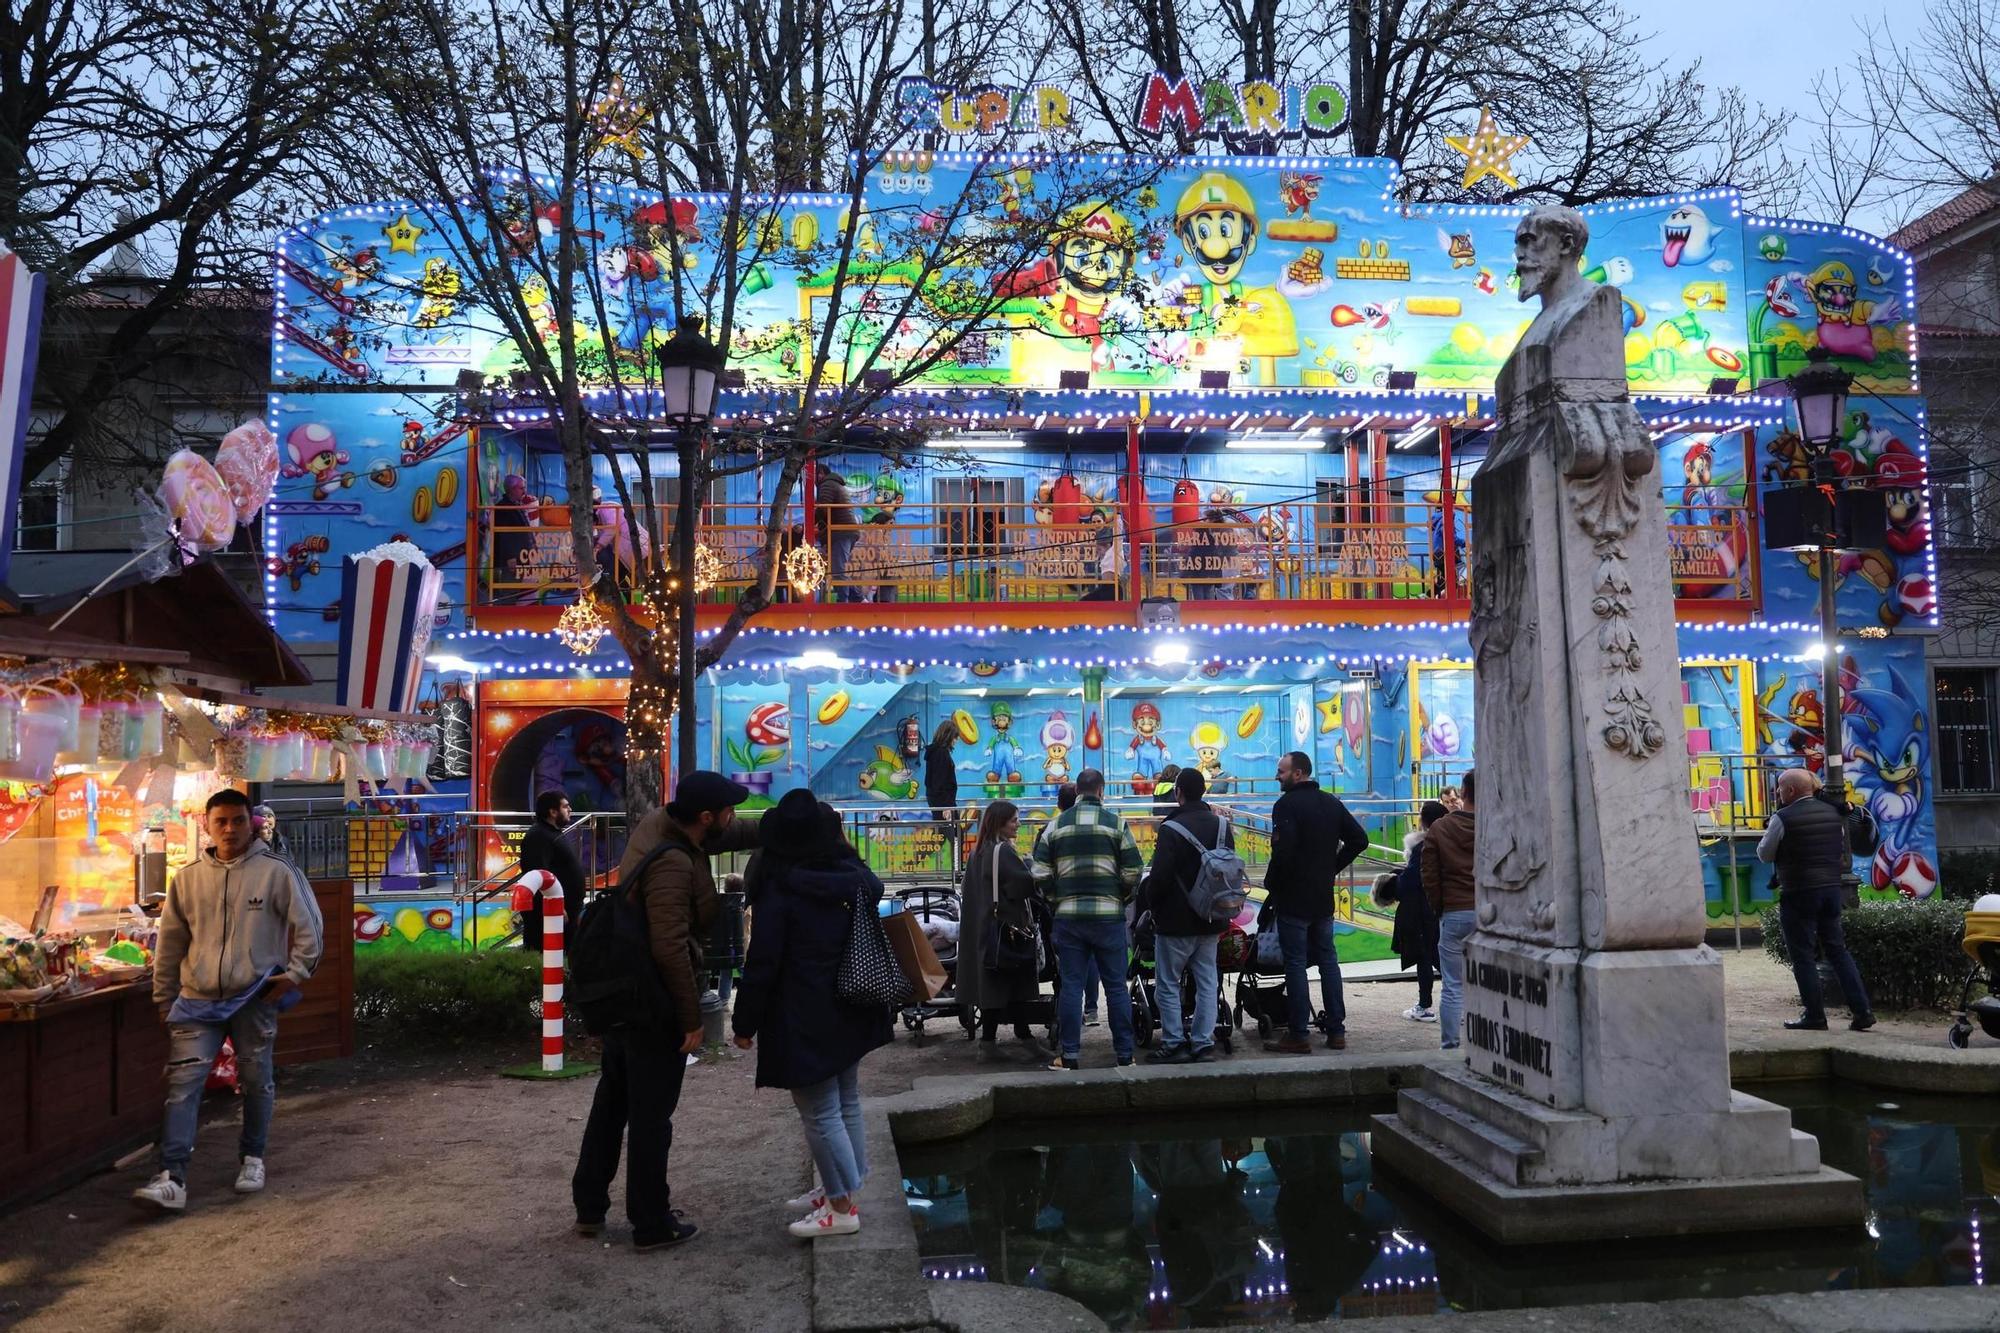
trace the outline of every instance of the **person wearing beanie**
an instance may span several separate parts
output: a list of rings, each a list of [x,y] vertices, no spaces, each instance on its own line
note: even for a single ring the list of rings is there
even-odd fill
[[[585,1129],[572,1184],[577,1232],[590,1237],[600,1233],[609,1207],[609,1187],[617,1172],[622,1137],[627,1143],[626,1199],[635,1248],[643,1251],[677,1245],[694,1237],[699,1229],[671,1208],[666,1166],[672,1140],[672,1118],[681,1090],[687,1056],[701,1047],[703,1034],[699,1003],[700,947],[716,917],[719,902],[710,861],[714,855],[757,847],[759,838],[757,821],[735,819],[735,808],[749,797],[748,789],[714,772],[695,769],[679,779],[672,802],[642,818],[630,836],[619,870],[620,889],[630,889],[643,864],[636,892],[645,917],[651,955],[675,1017],[666,1030],[620,1029],[606,1034],[600,1079]]]

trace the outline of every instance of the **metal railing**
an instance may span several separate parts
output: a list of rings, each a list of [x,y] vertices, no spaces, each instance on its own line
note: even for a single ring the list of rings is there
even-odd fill
[[[1140,511],[1137,543],[1127,533],[1133,510],[1114,499],[1058,504],[1017,499],[984,503],[857,505],[815,510],[811,543],[824,557],[825,581],[807,596],[825,603],[1062,603],[1172,597],[1182,600],[1433,601],[1466,597],[1475,523],[1462,502],[1447,513],[1438,495],[1370,497],[1365,491],[1355,498],[1309,503],[1208,505],[1177,519],[1170,503],[1149,503]],[[476,510],[480,604],[562,603],[573,599],[578,581],[566,508],[505,503]],[[1751,510],[1741,505],[1689,504],[1682,487],[1666,491],[1674,584],[1678,597],[1725,602],[1749,601],[1755,594]],[[733,603],[760,575],[767,512],[762,504],[712,503],[703,505],[699,542],[717,558],[706,602]],[[594,559],[611,586],[631,590],[636,566],[651,542],[671,542],[674,515],[668,506],[643,506],[636,553],[622,508],[599,506]],[[806,542],[806,508],[794,503],[785,520],[784,552]],[[779,600],[801,597],[780,579]]]

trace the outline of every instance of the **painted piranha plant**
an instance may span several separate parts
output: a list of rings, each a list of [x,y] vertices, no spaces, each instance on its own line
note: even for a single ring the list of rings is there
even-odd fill
[[[735,769],[730,774],[731,779],[750,789],[753,802],[768,803],[770,790],[775,774],[770,769],[785,757],[790,738],[788,709],[781,703],[764,703],[753,709],[745,720],[743,741],[732,738],[725,740],[725,749]]]

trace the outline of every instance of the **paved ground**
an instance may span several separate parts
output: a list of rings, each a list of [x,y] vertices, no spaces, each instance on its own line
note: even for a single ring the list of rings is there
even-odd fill
[[[238,1200],[227,1189],[233,1175],[234,1107],[214,1105],[199,1141],[189,1214],[170,1220],[145,1219],[124,1198],[151,1167],[105,1174],[0,1220],[0,1326],[34,1330],[206,1330],[264,1325],[289,1331],[448,1324],[485,1329],[589,1329],[788,1330],[808,1327],[807,1256],[781,1232],[779,1201],[803,1187],[807,1161],[788,1097],[753,1089],[753,1058],[716,1054],[688,1074],[673,1158],[675,1200],[706,1232],[685,1250],[634,1256],[621,1226],[597,1243],[570,1236],[567,1178],[594,1080],[547,1084],[498,1079],[496,1069],[530,1055],[521,1050],[414,1054],[368,1051],[351,1060],[300,1070],[282,1082],[266,1195]],[[981,1060],[953,1023],[935,1024],[921,1046],[906,1033],[863,1066],[870,1095],[904,1091],[915,1077],[1026,1068],[1029,1060],[1003,1039],[998,1060]],[[1726,959],[1733,1041],[1786,1042],[1779,1022],[1796,1012],[1788,975],[1754,951]],[[1356,1055],[1434,1048],[1437,1028],[1401,1019],[1414,985],[1378,982],[1349,987],[1350,1043]],[[1885,1049],[1905,1042],[1940,1049],[1945,1021],[1930,1015],[1885,1021],[1874,1033],[1837,1039]],[[1107,1032],[1086,1031],[1085,1065],[1111,1063]]]

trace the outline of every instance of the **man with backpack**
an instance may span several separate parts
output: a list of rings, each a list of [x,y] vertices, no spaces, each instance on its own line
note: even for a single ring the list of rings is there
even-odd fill
[[[1318,966],[1327,1024],[1327,1048],[1346,1049],[1344,1005],[1338,961],[1333,942],[1332,920],[1338,876],[1369,847],[1366,833],[1342,802],[1313,781],[1311,759],[1297,750],[1281,756],[1276,775],[1283,792],[1272,807],[1272,850],[1265,876],[1268,908],[1275,914],[1284,962],[1289,1033],[1264,1045],[1267,1051],[1286,1054],[1309,1054],[1312,1008],[1308,991],[1308,968]]]
[[[1245,870],[1235,852],[1232,827],[1205,802],[1206,780],[1197,767],[1180,772],[1173,785],[1178,807],[1159,827],[1152,863],[1140,893],[1153,918],[1155,937],[1155,982],[1160,1009],[1161,1043],[1147,1058],[1150,1063],[1211,1062],[1218,1003],[1217,949],[1219,936],[1244,903]],[[1184,971],[1192,983],[1194,998],[1191,1024],[1185,1016],[1181,981]]]
[[[680,778],[673,800],[640,821],[626,844],[617,891],[593,899],[578,926],[572,961],[571,992],[574,1006],[604,1043],[602,1068],[572,1182],[577,1232],[592,1237],[602,1231],[623,1138],[627,1145],[626,1204],[636,1250],[667,1248],[693,1238],[699,1229],[670,1207],[667,1162],[672,1140],[672,1117],[682,1088],[687,1056],[701,1047],[703,1034],[699,1003],[700,943],[716,917],[718,901],[709,858],[754,847],[758,840],[756,821],[735,819],[735,807],[749,797],[748,789],[714,772],[696,770]]]

